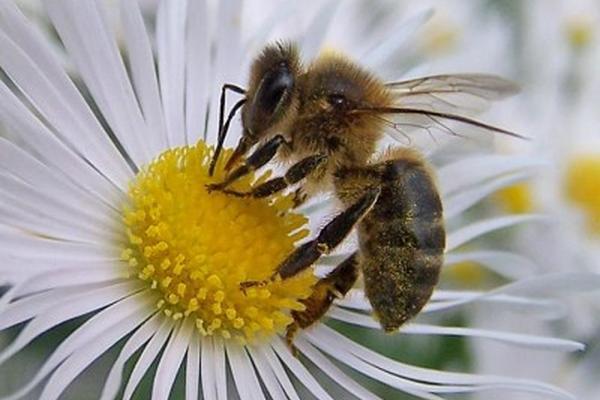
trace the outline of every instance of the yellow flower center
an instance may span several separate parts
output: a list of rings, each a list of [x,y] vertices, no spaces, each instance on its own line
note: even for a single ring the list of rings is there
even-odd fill
[[[594,32],[594,24],[590,17],[579,15],[581,16],[576,16],[569,19],[566,24],[565,31],[568,42],[575,50],[581,50],[589,46],[593,40]]]
[[[291,212],[292,201],[290,196],[274,196],[269,200],[232,197],[219,192],[207,192],[205,185],[222,181],[224,177],[223,166],[232,151],[224,151],[213,177],[209,177],[207,170],[213,150],[201,142],[194,146],[168,150],[140,172],[131,185],[128,204],[124,207],[123,218],[128,241],[121,256],[130,269],[131,274],[145,282],[159,297],[156,307],[174,319],[193,318],[201,335],[219,335],[225,339],[234,338],[243,343],[279,333],[291,322],[290,311],[305,309],[300,300],[308,298],[316,279],[310,270],[291,279],[279,280],[262,287],[250,288],[243,293],[239,283],[250,280],[263,280],[269,278],[277,266],[294,248],[294,244],[310,232],[305,227],[307,220],[304,216]],[[238,191],[248,191],[255,177],[250,175],[233,184],[231,188]],[[257,180],[266,180],[268,173]]]
[[[496,192],[495,196],[497,200],[503,207],[507,211],[511,213],[518,214],[529,213],[535,210],[535,207],[533,199],[533,194],[530,185],[527,183],[518,183],[506,187]]]
[[[576,206],[586,215],[588,227],[592,233],[600,235],[600,154],[584,154],[573,159],[569,162],[564,179],[564,190],[566,198]]]
[[[484,281],[486,276],[485,272],[480,265],[474,262],[465,261],[449,266],[449,268],[444,268],[445,277],[448,279],[457,283],[464,287],[481,287]]]

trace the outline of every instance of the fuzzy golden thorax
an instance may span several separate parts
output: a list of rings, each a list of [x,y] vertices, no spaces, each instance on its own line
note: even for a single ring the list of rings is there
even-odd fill
[[[307,154],[321,153],[329,156],[328,172],[331,172],[342,165],[361,165],[367,162],[375,150],[377,141],[381,138],[383,130],[383,121],[374,113],[365,111],[370,108],[389,106],[392,102],[390,94],[380,80],[343,56],[336,54],[325,54],[316,59],[299,81],[299,104],[296,118],[289,128],[295,155],[301,157]]]

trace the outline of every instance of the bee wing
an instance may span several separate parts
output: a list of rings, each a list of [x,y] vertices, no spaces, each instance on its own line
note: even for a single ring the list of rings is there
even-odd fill
[[[387,133],[396,140],[413,142],[410,134],[414,131],[424,132],[432,136],[437,131],[456,136],[469,136],[473,133],[477,134],[483,131],[500,133],[521,138],[525,137],[510,131],[481,122],[470,117],[487,109],[492,101],[503,99],[518,92],[518,87],[513,83],[507,80],[496,76],[483,74],[457,74],[453,75],[438,75],[397,82],[391,82],[386,84],[393,97],[393,105],[390,107],[374,108],[370,110],[377,112],[385,123]]]
[[[512,82],[498,76],[483,74],[454,74],[450,75],[438,75],[397,82],[390,82],[385,85],[391,92],[394,100],[397,105],[404,108],[414,108],[449,113],[457,113],[467,115],[473,115],[487,109],[492,101],[500,100],[509,96],[516,94],[519,90],[518,86]]]

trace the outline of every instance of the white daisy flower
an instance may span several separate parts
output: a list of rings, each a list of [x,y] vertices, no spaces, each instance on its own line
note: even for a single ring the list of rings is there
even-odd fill
[[[61,60],[37,29],[11,1],[0,1],[0,65],[9,79],[0,83],[0,121],[15,140],[0,139],[0,282],[7,287],[0,300],[0,330],[21,326],[14,338],[0,350],[0,365],[5,366],[47,331],[69,321],[76,322],[73,332],[61,340],[32,375],[0,388],[1,399],[18,399],[39,391],[39,399],[57,399],[86,368],[114,347],[119,350],[95,397],[129,399],[154,364],[149,397],[163,400],[171,396],[177,375],[183,376],[185,399],[211,399],[300,398],[305,393],[324,400],[342,393],[360,398],[378,398],[346,372],[350,369],[396,390],[427,399],[441,399],[440,395],[492,390],[534,393],[547,398],[570,398],[569,394],[556,387],[526,379],[432,370],[402,363],[356,343],[322,322],[298,333],[294,343],[301,354],[295,358],[281,337],[293,310],[301,309],[316,279],[311,272],[242,293],[240,282],[264,278],[309,233],[305,220],[321,213],[321,203],[308,204],[301,213],[291,210],[291,196],[276,196],[269,201],[241,199],[205,191],[205,184],[223,179],[224,173],[220,163],[213,178],[207,172],[212,150],[207,143],[217,128],[215,106],[223,82],[242,82],[252,56],[267,38],[287,32],[287,4],[266,11],[261,30],[245,34],[241,2],[231,1],[208,5],[200,1],[161,1],[157,9],[154,31],[149,30],[136,1],[121,1],[119,7],[124,56],[120,52],[103,3],[94,1],[54,0],[45,2],[47,13],[77,74],[78,87],[67,74]],[[474,259],[511,278],[518,274],[513,266],[525,263],[519,255],[490,250],[455,252],[464,244],[492,231],[538,219],[532,215],[499,217],[461,226],[458,216],[473,204],[537,163],[529,158],[479,155],[441,165],[437,170],[448,226],[447,265]],[[560,305],[551,298],[561,290],[578,290],[593,282],[586,276],[550,276],[539,279],[527,279],[487,292],[438,291],[423,312],[424,317],[475,303],[494,309],[515,308],[545,318]],[[515,333],[412,322],[401,329],[402,334],[466,336],[557,351],[575,351],[582,347],[574,341]],[[361,45],[347,51],[376,69],[388,70],[406,35],[426,17],[426,13],[407,19],[408,29],[383,36],[363,34]],[[289,36],[298,40],[305,56],[313,57],[325,42],[332,17],[341,15],[336,2],[325,2],[310,19],[290,26]],[[356,288],[330,310],[329,317],[353,325],[379,329],[362,290]],[[343,253],[323,259],[320,269],[337,261]],[[238,183],[238,189],[248,189],[253,182],[250,176]],[[127,362],[132,362],[132,373],[123,373]]]

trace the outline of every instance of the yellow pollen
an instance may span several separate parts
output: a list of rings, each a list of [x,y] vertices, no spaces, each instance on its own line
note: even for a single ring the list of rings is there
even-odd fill
[[[586,218],[586,222],[590,232],[596,235],[600,235],[600,153],[596,154],[583,154],[571,160],[568,165],[564,179],[564,190],[565,196],[570,202],[581,210]]]
[[[508,186],[496,192],[495,196],[497,200],[507,212],[518,214],[529,213],[535,210],[535,206],[533,198],[533,194],[530,185],[527,183],[518,183]]]
[[[172,319],[191,318],[201,335],[215,335],[242,343],[259,340],[282,332],[291,321],[290,311],[303,308],[301,301],[309,296],[316,279],[310,270],[290,279],[278,280],[259,288],[249,288],[245,294],[240,289],[240,283],[249,280],[264,280],[270,277],[275,269],[294,249],[295,243],[310,233],[306,227],[307,217],[291,212],[292,198],[288,195],[274,196],[270,199],[244,199],[206,190],[206,185],[224,180],[223,164],[232,152],[226,150],[220,159],[213,177],[208,177],[208,167],[213,150],[201,142],[196,145],[168,150],[141,171],[130,186],[129,199],[123,210],[124,233],[128,240],[120,256],[131,275],[147,283],[148,287],[159,295],[156,308]],[[250,175],[233,184],[231,190],[249,191],[255,177]]]

